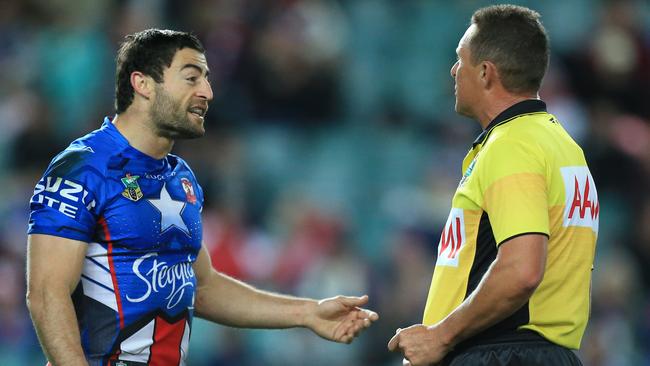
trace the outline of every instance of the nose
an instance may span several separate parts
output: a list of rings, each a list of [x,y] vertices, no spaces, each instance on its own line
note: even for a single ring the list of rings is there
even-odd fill
[[[207,78],[203,78],[201,84],[196,93],[197,96],[201,98],[206,99],[209,103],[213,98],[213,93],[212,88],[210,82]]]
[[[454,79],[456,76],[457,71],[459,62],[457,60],[453,65],[450,70],[450,74]]]

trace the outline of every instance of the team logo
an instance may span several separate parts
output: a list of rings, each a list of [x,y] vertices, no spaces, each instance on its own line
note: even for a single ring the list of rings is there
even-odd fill
[[[125,177],[121,178],[121,180],[125,187],[124,191],[122,193],[123,196],[128,199],[133,201],[137,201],[143,197],[143,193],[137,181],[141,177],[137,176],[133,176],[127,173]]]
[[[195,195],[193,186],[191,182],[186,178],[181,178],[181,181],[182,187],[186,195],[187,201],[191,203],[192,204],[196,203],[197,200]]]

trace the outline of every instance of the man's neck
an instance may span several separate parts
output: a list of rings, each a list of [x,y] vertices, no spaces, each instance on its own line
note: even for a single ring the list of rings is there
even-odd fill
[[[126,111],[116,116],[112,122],[118,130],[126,139],[132,147],[147,155],[157,159],[162,159],[170,152],[174,144],[174,140],[164,137],[158,135],[153,127],[151,122],[145,113],[139,113],[130,111]]]
[[[522,101],[532,99],[539,99],[539,96],[535,94],[516,94],[504,93],[504,94],[490,98],[486,101],[486,105],[481,114],[477,119],[483,129],[487,128],[490,122],[501,113],[512,106]]]

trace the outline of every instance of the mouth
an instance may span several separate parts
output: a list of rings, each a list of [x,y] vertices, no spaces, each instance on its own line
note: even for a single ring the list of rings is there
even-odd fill
[[[188,109],[188,111],[189,113],[196,116],[202,120],[204,120],[204,118],[207,112],[207,106],[193,106]]]

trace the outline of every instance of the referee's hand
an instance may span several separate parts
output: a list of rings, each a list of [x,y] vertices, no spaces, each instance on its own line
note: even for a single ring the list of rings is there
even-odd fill
[[[435,365],[442,361],[445,355],[452,349],[442,342],[442,338],[440,334],[441,330],[435,326],[429,327],[420,324],[403,329],[399,328],[388,344],[388,350],[395,352],[400,352],[404,355],[403,365],[416,366],[424,366]]]

